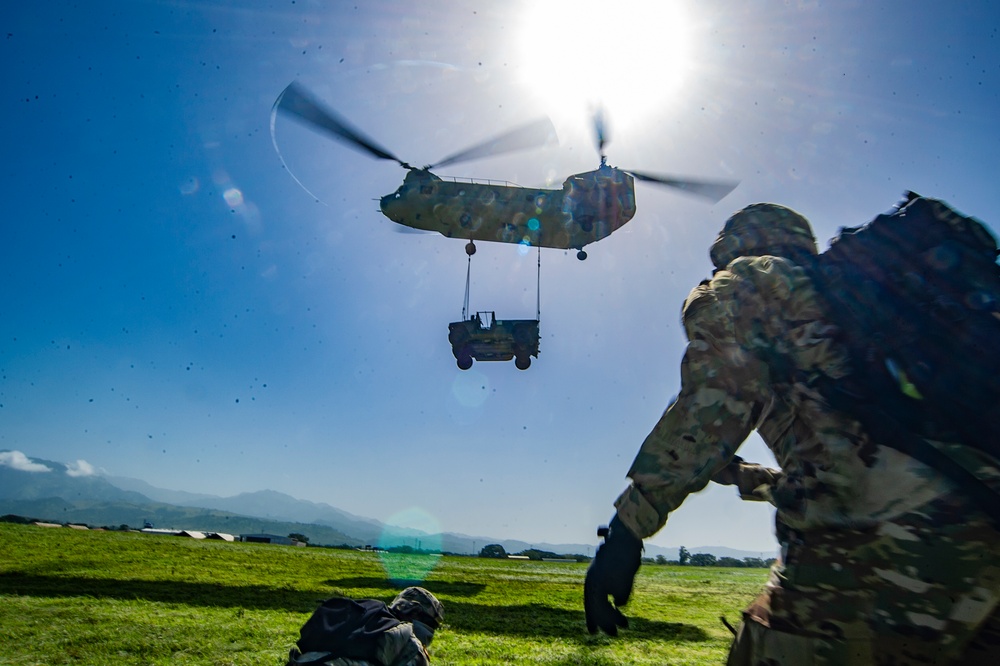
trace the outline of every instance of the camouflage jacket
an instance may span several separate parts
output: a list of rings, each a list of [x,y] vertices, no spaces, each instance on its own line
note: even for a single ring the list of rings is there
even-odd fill
[[[939,474],[905,455],[869,439],[856,419],[830,409],[810,385],[820,374],[836,379],[849,372],[845,351],[834,341],[835,327],[823,318],[813,285],[803,269],[781,256],[739,257],[693,290],[683,305],[683,323],[688,341],[681,368],[681,390],[642,444],[628,474],[633,482],[615,502],[619,517],[636,535],[646,538],[662,528],[668,516],[691,493],[702,490],[712,478],[730,476],[729,483],[738,482],[742,496],[770,500],[777,507],[780,521],[794,528],[836,527],[865,528],[914,510],[947,492],[951,486]],[[737,464],[737,471],[751,472],[746,478],[733,480],[731,464],[738,448],[754,428],[773,452],[782,472]]]
[[[325,666],[429,666],[430,659],[426,650],[414,632],[412,623],[403,622],[383,633],[378,642],[378,661],[373,663],[366,660],[353,659],[341,657],[331,657],[324,659],[324,653],[307,653],[303,655],[293,648],[289,666],[299,663],[321,663]]]

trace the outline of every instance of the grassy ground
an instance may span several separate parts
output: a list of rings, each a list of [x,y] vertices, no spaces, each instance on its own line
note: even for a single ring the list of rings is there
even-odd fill
[[[435,664],[542,664],[547,665],[666,664],[722,664],[731,636],[718,618],[722,614],[734,623],[766,579],[766,570],[644,566],[637,577],[635,593],[626,611],[632,625],[616,639],[586,633],[581,597],[586,565],[456,557],[389,556],[350,551],[194,540],[176,537],[0,524],[0,664],[261,664],[280,666],[297,638],[299,628],[321,599],[334,595],[391,600],[399,589],[386,576],[418,578],[429,570],[422,583],[444,603],[446,618],[429,651]]]

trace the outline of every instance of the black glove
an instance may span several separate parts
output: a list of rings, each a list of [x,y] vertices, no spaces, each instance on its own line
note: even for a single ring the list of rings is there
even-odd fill
[[[593,635],[600,629],[612,637],[617,635],[618,627],[628,628],[627,618],[616,608],[626,604],[631,594],[635,575],[641,563],[642,540],[632,534],[615,515],[608,528],[599,528],[598,535],[606,538],[604,544],[599,547],[585,577],[584,601],[587,629]],[[614,599],[614,607],[608,600],[609,595]]]

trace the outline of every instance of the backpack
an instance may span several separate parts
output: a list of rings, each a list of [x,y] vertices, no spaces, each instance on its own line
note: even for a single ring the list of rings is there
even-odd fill
[[[374,663],[381,663],[378,657],[378,640],[383,634],[401,623],[384,602],[370,599],[354,600],[346,598],[334,597],[323,602],[300,629],[300,637],[289,656],[288,666],[319,665],[336,658],[344,658],[362,660]]]
[[[1000,524],[1000,497],[925,440],[932,439],[961,443],[982,450],[1000,461],[1000,275],[997,240],[982,222],[957,212],[944,203],[907,192],[907,199],[895,210],[858,227],[842,229],[826,251],[817,258],[810,272],[821,296],[821,303],[840,330],[840,340],[849,352],[853,371],[846,381],[830,381],[819,388],[833,406],[856,415],[875,438],[940,470],[971,492]]]

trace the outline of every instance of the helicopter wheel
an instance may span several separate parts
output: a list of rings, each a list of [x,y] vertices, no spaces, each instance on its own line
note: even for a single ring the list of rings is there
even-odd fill
[[[581,261],[585,260],[586,259],[588,255],[583,249],[579,250],[577,254],[577,258]]]
[[[473,241],[470,240],[465,247],[466,253],[470,257],[476,253],[476,247]]]

